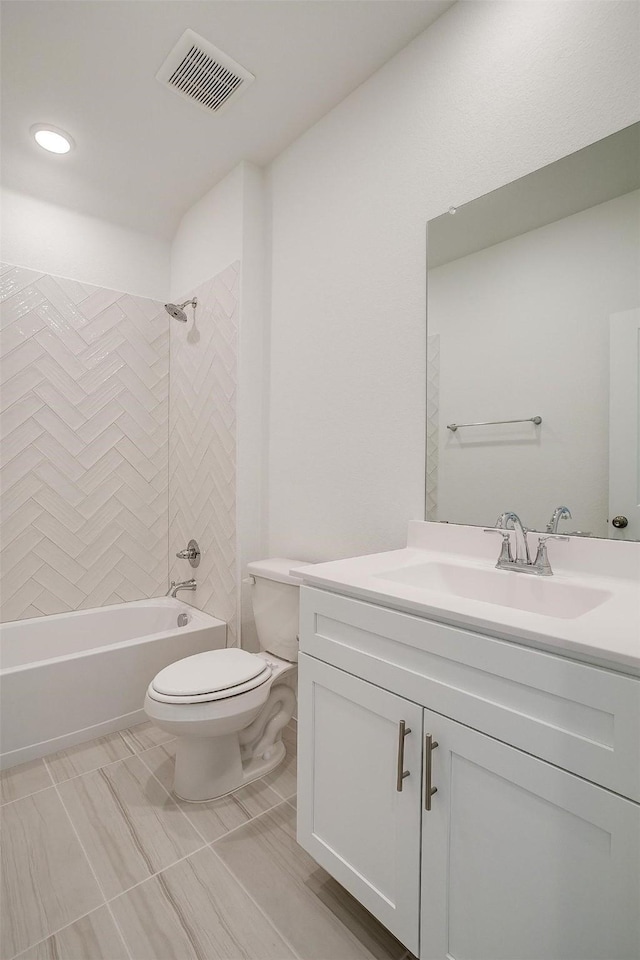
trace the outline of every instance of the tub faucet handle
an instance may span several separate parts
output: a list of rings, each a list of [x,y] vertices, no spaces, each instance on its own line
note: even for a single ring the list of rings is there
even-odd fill
[[[181,550],[176,553],[176,557],[179,559],[184,559],[188,560],[192,567],[196,567],[200,564],[201,552],[196,540],[190,539],[186,548]]]

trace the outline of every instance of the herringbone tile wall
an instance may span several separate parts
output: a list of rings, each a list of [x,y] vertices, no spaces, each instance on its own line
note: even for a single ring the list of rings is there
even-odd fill
[[[239,262],[187,294],[199,298],[194,322],[191,308],[187,308],[189,319],[187,324],[171,322],[170,425],[169,438],[169,536],[172,580],[184,580],[194,576],[198,582],[197,592],[182,594],[183,598],[228,623],[228,645],[238,643],[236,547],[236,408],[239,295]],[[198,541],[202,554],[200,566],[193,571],[187,561],[174,559],[176,552],[186,546],[191,537]]]
[[[169,317],[158,302],[5,265],[0,274],[1,323],[0,360],[0,432],[2,448],[0,535],[0,619],[11,620],[149,597],[165,592],[168,572],[168,403]]]

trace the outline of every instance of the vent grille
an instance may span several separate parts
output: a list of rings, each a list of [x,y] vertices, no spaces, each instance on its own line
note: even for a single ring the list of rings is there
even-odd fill
[[[170,53],[155,77],[175,92],[210,112],[219,113],[241,94],[255,78],[252,74],[213,45],[191,30],[187,30]]]

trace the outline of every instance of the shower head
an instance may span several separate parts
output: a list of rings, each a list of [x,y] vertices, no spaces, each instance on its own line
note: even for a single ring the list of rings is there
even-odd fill
[[[164,305],[168,314],[181,322],[187,322],[187,316],[183,308],[188,305],[194,306],[194,312],[197,305],[197,298],[193,298],[192,300],[188,300],[181,304],[168,303]]]

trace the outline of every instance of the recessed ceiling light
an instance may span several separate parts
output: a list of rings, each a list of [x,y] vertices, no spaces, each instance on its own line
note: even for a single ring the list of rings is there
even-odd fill
[[[74,142],[71,136],[63,130],[52,125],[36,124],[31,127],[31,132],[39,146],[48,151],[57,154],[66,154],[73,148]]]

